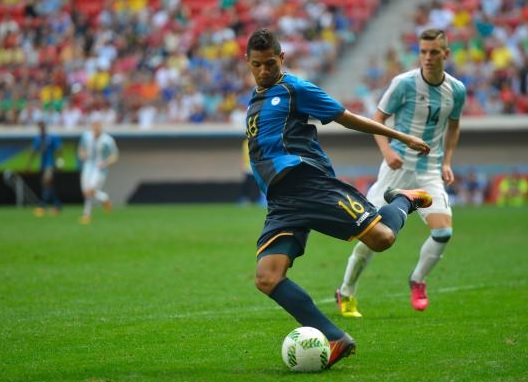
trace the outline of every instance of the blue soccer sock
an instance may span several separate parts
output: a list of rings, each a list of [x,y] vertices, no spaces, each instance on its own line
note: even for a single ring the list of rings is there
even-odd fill
[[[47,185],[43,185],[42,187],[41,196],[42,201],[45,206],[46,206],[52,202],[53,193],[53,189],[51,186]]]
[[[275,288],[269,296],[275,301],[292,316],[303,326],[309,326],[321,330],[330,341],[340,339],[345,333],[337,327],[317,308],[312,299],[304,290],[295,283],[286,277]]]
[[[388,226],[396,235],[404,225],[412,206],[410,201],[406,197],[400,196],[402,197],[396,197],[390,204],[383,206],[379,209],[379,213],[382,217],[381,222]]]
[[[61,203],[56,190],[54,186],[52,185],[47,185],[42,187],[42,201],[45,206],[52,205],[56,208],[60,208],[61,207]]]

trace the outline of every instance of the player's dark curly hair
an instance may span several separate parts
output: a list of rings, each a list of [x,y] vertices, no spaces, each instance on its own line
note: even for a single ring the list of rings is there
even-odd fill
[[[282,51],[281,46],[277,38],[273,32],[266,28],[260,28],[251,34],[249,38],[246,50],[246,54],[249,56],[251,50],[255,50],[262,51],[272,49],[275,54],[279,55]]]

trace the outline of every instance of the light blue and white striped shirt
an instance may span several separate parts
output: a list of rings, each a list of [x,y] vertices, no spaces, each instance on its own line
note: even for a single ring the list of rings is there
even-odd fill
[[[80,141],[79,147],[85,150],[87,154],[87,158],[83,162],[82,167],[83,171],[90,171],[94,169],[100,169],[98,170],[105,174],[109,171],[107,167],[99,168],[99,164],[106,161],[111,155],[118,154],[119,151],[114,138],[107,133],[103,132],[96,138],[93,131],[87,131],[82,134]]]
[[[394,115],[394,129],[421,138],[431,146],[430,154],[426,156],[419,156],[417,151],[410,149],[403,143],[397,140],[391,140],[391,146],[404,160],[403,168],[410,171],[440,173],[444,154],[444,138],[449,119],[454,120],[460,119],[466,96],[466,89],[462,82],[447,73],[441,84],[437,85],[430,85],[423,77],[419,68],[400,74],[394,78],[378,104],[378,109],[387,115]]]

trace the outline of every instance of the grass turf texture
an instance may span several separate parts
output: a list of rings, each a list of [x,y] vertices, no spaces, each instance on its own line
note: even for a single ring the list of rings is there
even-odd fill
[[[376,257],[361,279],[359,293],[361,319],[345,319],[338,315],[332,296],[340,282],[352,245],[313,232],[304,257],[299,259],[288,275],[309,291],[321,309],[358,341],[358,354],[338,363],[331,370],[316,374],[293,374],[283,365],[280,354],[283,337],[298,324],[253,287],[254,247],[265,214],[261,208],[225,205],[122,207],[105,216],[98,210],[91,225],[78,225],[81,208],[67,206],[60,217],[33,218],[30,209],[0,208],[0,380],[9,381],[369,381],[528,381],[527,266],[526,242],[528,209],[464,208],[455,209],[455,233],[446,256],[429,278],[430,307],[424,312],[415,312],[410,308],[407,280],[427,231],[416,216],[411,217],[394,248]]]

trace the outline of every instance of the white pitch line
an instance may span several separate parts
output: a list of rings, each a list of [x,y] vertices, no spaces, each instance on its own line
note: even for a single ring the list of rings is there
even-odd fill
[[[209,316],[213,317],[220,315],[238,315],[243,312],[252,313],[256,313],[264,311],[278,310],[282,308],[276,305],[268,305],[266,306],[253,306],[239,307],[231,309],[192,312],[179,314],[170,315],[169,318],[179,319],[180,318],[202,317]],[[492,284],[481,284],[460,286],[444,287],[434,289],[434,294],[443,294],[456,293],[461,291],[474,290],[493,287],[493,288],[506,286],[511,287],[528,285],[528,281],[519,281],[514,283]],[[407,296],[410,293],[407,291],[403,292],[384,294],[384,298],[398,298]],[[317,305],[321,305],[335,303],[335,297],[317,300],[315,301]]]
[[[445,294],[454,293],[462,291],[474,290],[486,288],[508,287],[509,288],[519,286],[523,286],[528,284],[528,281],[520,281],[515,282],[496,284],[480,284],[460,286],[442,287],[433,289],[435,294]],[[398,298],[408,296],[409,293],[408,290],[396,293],[391,293],[383,294],[384,298]],[[335,298],[327,298],[318,302],[321,303],[328,303],[330,302],[335,303]]]

